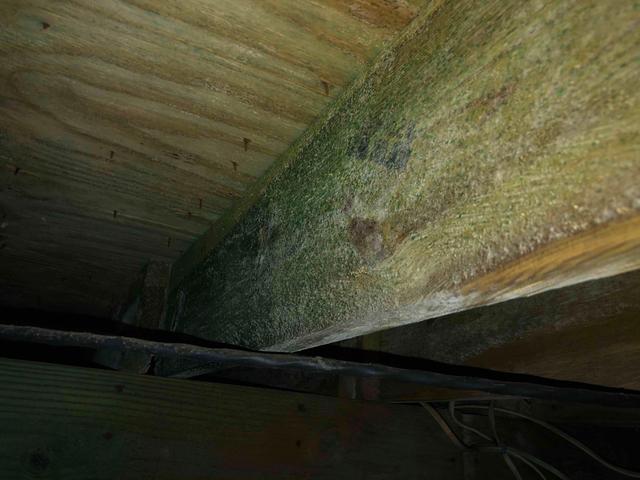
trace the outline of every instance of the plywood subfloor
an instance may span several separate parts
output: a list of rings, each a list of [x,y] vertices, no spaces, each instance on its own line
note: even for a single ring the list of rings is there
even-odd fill
[[[386,41],[415,17],[418,0],[137,0],[96,2],[89,0],[3,0],[0,7],[0,303],[80,312],[107,317],[136,274],[149,259],[172,261],[223,214],[366,65]]]

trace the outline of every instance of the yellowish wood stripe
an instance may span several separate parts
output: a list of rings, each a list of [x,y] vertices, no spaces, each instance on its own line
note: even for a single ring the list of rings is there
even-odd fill
[[[462,295],[478,296],[476,300],[478,304],[498,302],[521,296],[527,296],[550,289],[625,272],[640,268],[640,216],[635,215],[628,218],[582,232],[574,236],[553,242],[493,272],[488,273],[466,284],[461,290]]]

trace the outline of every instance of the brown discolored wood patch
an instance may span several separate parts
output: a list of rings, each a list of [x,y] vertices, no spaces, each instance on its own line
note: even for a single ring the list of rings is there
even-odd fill
[[[362,257],[366,259],[382,259],[384,256],[384,239],[381,227],[379,223],[372,219],[360,218],[356,217],[350,220],[349,229],[349,233],[351,242],[356,248]]]
[[[516,88],[515,84],[512,83],[507,85],[503,85],[500,89],[490,92],[470,102],[467,106],[468,109],[477,111],[481,117],[480,119],[484,119],[498,110],[502,105],[506,103],[513,94]]]

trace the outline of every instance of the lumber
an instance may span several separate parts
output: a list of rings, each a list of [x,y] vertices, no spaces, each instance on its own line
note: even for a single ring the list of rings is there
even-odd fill
[[[417,407],[363,403],[304,394],[237,386],[164,379],[90,369],[6,359],[0,359],[0,425],[0,478],[156,480],[218,478],[232,479],[417,478],[427,475],[444,479],[462,479],[460,455],[434,422]]]
[[[452,371],[441,366],[399,358],[391,360],[390,364],[373,363],[367,360],[355,361],[329,357],[271,353],[225,348],[213,348],[190,344],[154,341],[139,338],[56,330],[28,326],[0,325],[0,339],[63,347],[99,348],[131,354],[148,354],[149,362],[152,356],[176,360],[178,364],[185,363],[211,371],[244,368],[264,376],[265,371],[298,373],[304,376],[330,377],[334,376],[360,378],[363,382],[384,380],[442,388],[457,389],[473,389],[497,394],[621,406],[634,408],[640,405],[640,394],[613,389],[593,388],[587,385],[562,385],[530,377],[506,376],[484,371]],[[277,376],[266,380],[254,379],[255,384],[272,385]],[[281,388],[292,388],[291,385],[283,384]]]
[[[587,383],[640,391],[640,330],[637,325],[640,314],[640,270],[588,282],[498,304],[474,309],[414,324],[396,328],[343,342],[343,346],[506,372],[533,375],[556,380]],[[381,386],[381,397],[394,399],[431,398],[431,393],[425,388],[387,383]]]
[[[534,2],[465,0],[458,2],[430,2],[404,33],[379,56],[365,76],[355,82],[273,167],[255,202],[243,204],[218,225],[227,233],[222,239],[216,226],[174,266],[167,312],[172,329],[205,338],[263,349],[293,351],[629,271],[640,268],[640,90],[636,87],[640,69],[636,56],[640,46],[639,11],[633,1]]]
[[[0,254],[1,258],[0,301],[17,309],[34,307],[109,318],[139,271],[149,259],[172,263],[225,212],[242,199],[274,161],[374,57],[382,45],[414,17],[420,0],[375,1],[369,0],[214,0],[1,0],[0,5]]]

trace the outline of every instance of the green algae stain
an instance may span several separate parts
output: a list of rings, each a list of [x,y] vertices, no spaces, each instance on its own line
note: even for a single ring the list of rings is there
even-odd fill
[[[424,320],[424,311],[410,308],[429,296],[454,290],[463,282],[550,241],[629,213],[640,204],[638,64],[633,61],[640,47],[633,4],[611,10],[604,2],[464,2],[454,5],[443,3],[425,12],[338,101],[323,120],[310,129],[281,159],[282,167],[271,179],[262,196],[203,263],[173,290],[169,311],[175,329],[212,339],[263,348],[326,330],[350,332],[379,328],[382,310],[388,323]]]

